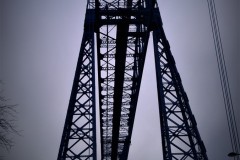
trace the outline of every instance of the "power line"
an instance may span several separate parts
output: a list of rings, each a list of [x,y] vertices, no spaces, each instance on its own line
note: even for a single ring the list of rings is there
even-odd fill
[[[230,89],[228,77],[223,50],[220,33],[217,16],[215,4],[214,0],[207,0],[208,4],[208,8],[210,17],[212,30],[217,60],[219,73],[221,82],[221,86],[224,100],[225,110],[227,118],[228,126],[230,137],[231,142],[232,150],[239,153],[240,149],[239,137],[238,132],[236,121],[233,104],[232,101]],[[239,157],[236,157],[237,160],[239,160]]]

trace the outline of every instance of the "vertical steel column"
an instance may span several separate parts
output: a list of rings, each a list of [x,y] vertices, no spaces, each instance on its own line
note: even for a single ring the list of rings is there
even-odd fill
[[[94,23],[95,19],[94,10],[87,10],[85,22],[84,31],[79,57],[74,80],[68,109],[64,128],[60,147],[58,156],[58,160],[96,160],[96,129],[95,96],[95,77],[94,54]]]

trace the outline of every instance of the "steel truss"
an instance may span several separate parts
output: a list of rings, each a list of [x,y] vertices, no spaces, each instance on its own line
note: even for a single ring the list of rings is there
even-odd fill
[[[96,33],[97,41],[97,62],[99,97],[101,144],[101,160],[126,160],[128,155],[136,109],[146,53],[150,32],[153,31],[154,49],[157,80],[160,118],[163,152],[164,160],[186,160],[207,160],[206,151],[197,129],[197,124],[190,108],[187,96],[182,86],[181,80],[178,72],[167,40],[165,36],[159,11],[156,0],[88,0],[84,33],[77,67],[65,124],[58,157],[58,160],[72,159],[85,160],[90,159],[96,160],[96,134],[95,95],[94,46],[94,32]]]
[[[94,19],[92,19],[92,11],[87,11],[86,15],[84,32],[78,61],[70,99],[65,123],[62,138],[58,155],[58,160],[74,160],[72,159],[91,160],[96,159],[96,132],[95,93],[95,81],[94,48]]]

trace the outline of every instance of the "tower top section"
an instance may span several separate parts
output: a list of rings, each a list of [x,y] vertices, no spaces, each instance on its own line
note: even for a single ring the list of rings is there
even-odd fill
[[[157,3],[156,0],[88,0],[87,9],[93,9],[98,8],[102,10],[103,8],[103,10],[107,9],[111,10],[122,9],[130,9],[130,8],[134,9],[138,9],[139,7],[144,8],[148,8],[150,6],[154,5],[154,7],[157,7]]]

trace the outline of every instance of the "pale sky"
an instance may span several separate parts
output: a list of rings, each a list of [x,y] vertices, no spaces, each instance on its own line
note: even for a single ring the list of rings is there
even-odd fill
[[[0,78],[5,80],[9,96],[18,104],[18,126],[24,136],[16,138],[16,145],[8,155],[8,160],[16,159],[21,160],[50,160],[57,159],[58,152],[69,99],[82,36],[86,4],[86,0],[0,0]],[[227,154],[231,151],[226,117],[223,102],[211,29],[206,0],[199,1],[189,0],[158,0],[164,29],[177,65],[184,87],[189,99],[192,111],[195,116],[200,134],[204,142],[209,160],[228,160]],[[129,160],[157,160],[162,159],[160,128],[158,113],[158,106],[152,43],[150,43],[146,59],[132,139],[129,156]],[[225,57],[233,101],[238,125],[240,131],[240,105],[239,101],[240,89],[239,83],[240,79],[239,69],[240,37],[239,26],[240,16],[240,0],[215,0]]]

